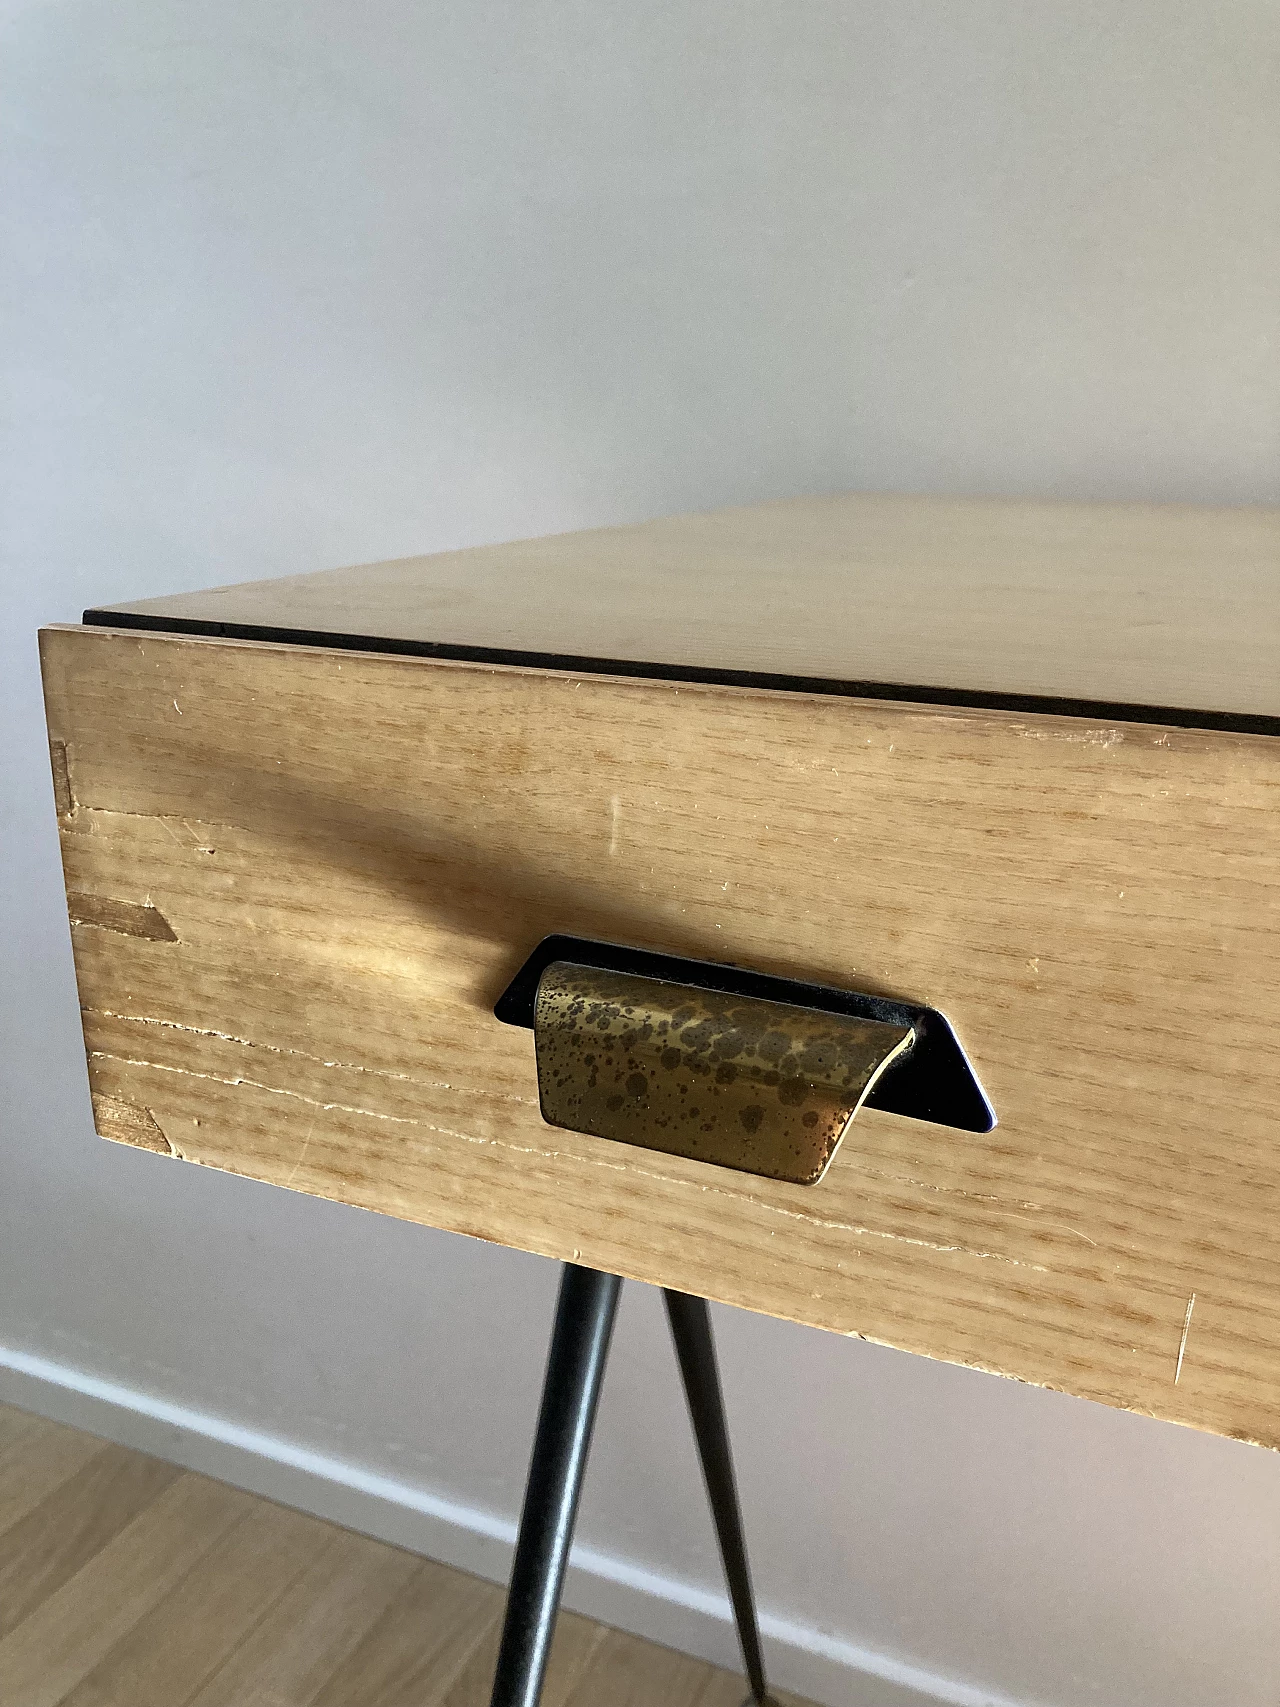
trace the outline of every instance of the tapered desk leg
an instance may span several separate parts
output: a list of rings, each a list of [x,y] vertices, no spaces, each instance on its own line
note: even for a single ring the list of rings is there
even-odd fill
[[[769,1702],[752,1588],[708,1306],[705,1299],[664,1288],[664,1296],[719,1543],[753,1703]]]
[[[506,1612],[490,1707],[537,1707],[548,1659],[621,1282],[618,1277],[567,1263],[563,1272],[538,1421],[512,1569]]]

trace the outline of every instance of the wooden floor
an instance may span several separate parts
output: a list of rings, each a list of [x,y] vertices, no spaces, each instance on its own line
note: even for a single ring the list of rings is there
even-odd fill
[[[0,1704],[11,1707],[487,1707],[504,1594],[487,1582],[77,1431],[0,1405]],[[741,1677],[571,1614],[560,1618],[544,1701],[547,1707],[739,1707],[747,1691]]]

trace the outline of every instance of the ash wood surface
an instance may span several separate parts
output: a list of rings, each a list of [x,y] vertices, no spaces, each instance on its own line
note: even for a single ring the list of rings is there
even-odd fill
[[[24,1467],[67,1472],[45,1485],[31,1508],[33,1526],[0,1511],[0,1576],[19,1581],[33,1532],[42,1535],[42,1556],[78,1561],[56,1586],[46,1578],[28,1588],[21,1615],[0,1639],[0,1698],[7,1707],[488,1707],[504,1593],[494,1585],[64,1427],[0,1406],[0,1484],[13,1476],[25,1440]],[[566,1612],[558,1623],[544,1707],[739,1707],[745,1687],[741,1677]],[[778,1695],[790,1707],[807,1707],[796,1697]]]
[[[1023,694],[1280,718],[1280,510],[1084,504],[853,494],[794,500],[259,582],[106,607],[166,622],[224,623],[557,657],[1013,696]]]
[[[1280,742],[1263,737],[504,669],[269,645],[66,629],[44,634],[49,729],[67,787],[61,824],[68,890],[104,901],[72,927],[99,1131],[146,1149],[986,1369],[1274,1446],[1280,1443],[1280,1032],[1280,888],[1276,851]],[[1001,1125],[980,1137],[864,1109],[821,1186],[786,1186],[547,1127],[539,1120],[532,1034],[494,1021],[492,1003],[541,935],[569,931],[899,996],[948,1013],[991,1095]]]

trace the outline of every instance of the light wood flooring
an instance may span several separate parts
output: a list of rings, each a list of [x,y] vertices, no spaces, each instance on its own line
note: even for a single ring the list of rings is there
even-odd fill
[[[0,1405],[0,1703],[14,1707],[487,1707],[504,1592],[487,1582],[73,1429]],[[544,1707],[739,1707],[747,1692],[742,1677],[566,1612],[560,1617]]]

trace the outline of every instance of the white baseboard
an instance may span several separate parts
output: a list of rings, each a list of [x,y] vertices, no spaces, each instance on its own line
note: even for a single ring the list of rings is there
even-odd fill
[[[90,1432],[499,1583],[506,1580],[514,1538],[513,1521],[289,1441],[26,1352],[0,1346],[0,1400]],[[771,1677],[777,1685],[833,1707],[1021,1707],[1007,1697],[936,1674],[762,1609],[761,1622]],[[734,1668],[739,1662],[727,1599],[699,1586],[656,1573],[598,1549],[575,1545],[564,1597],[569,1608],[686,1653]]]

